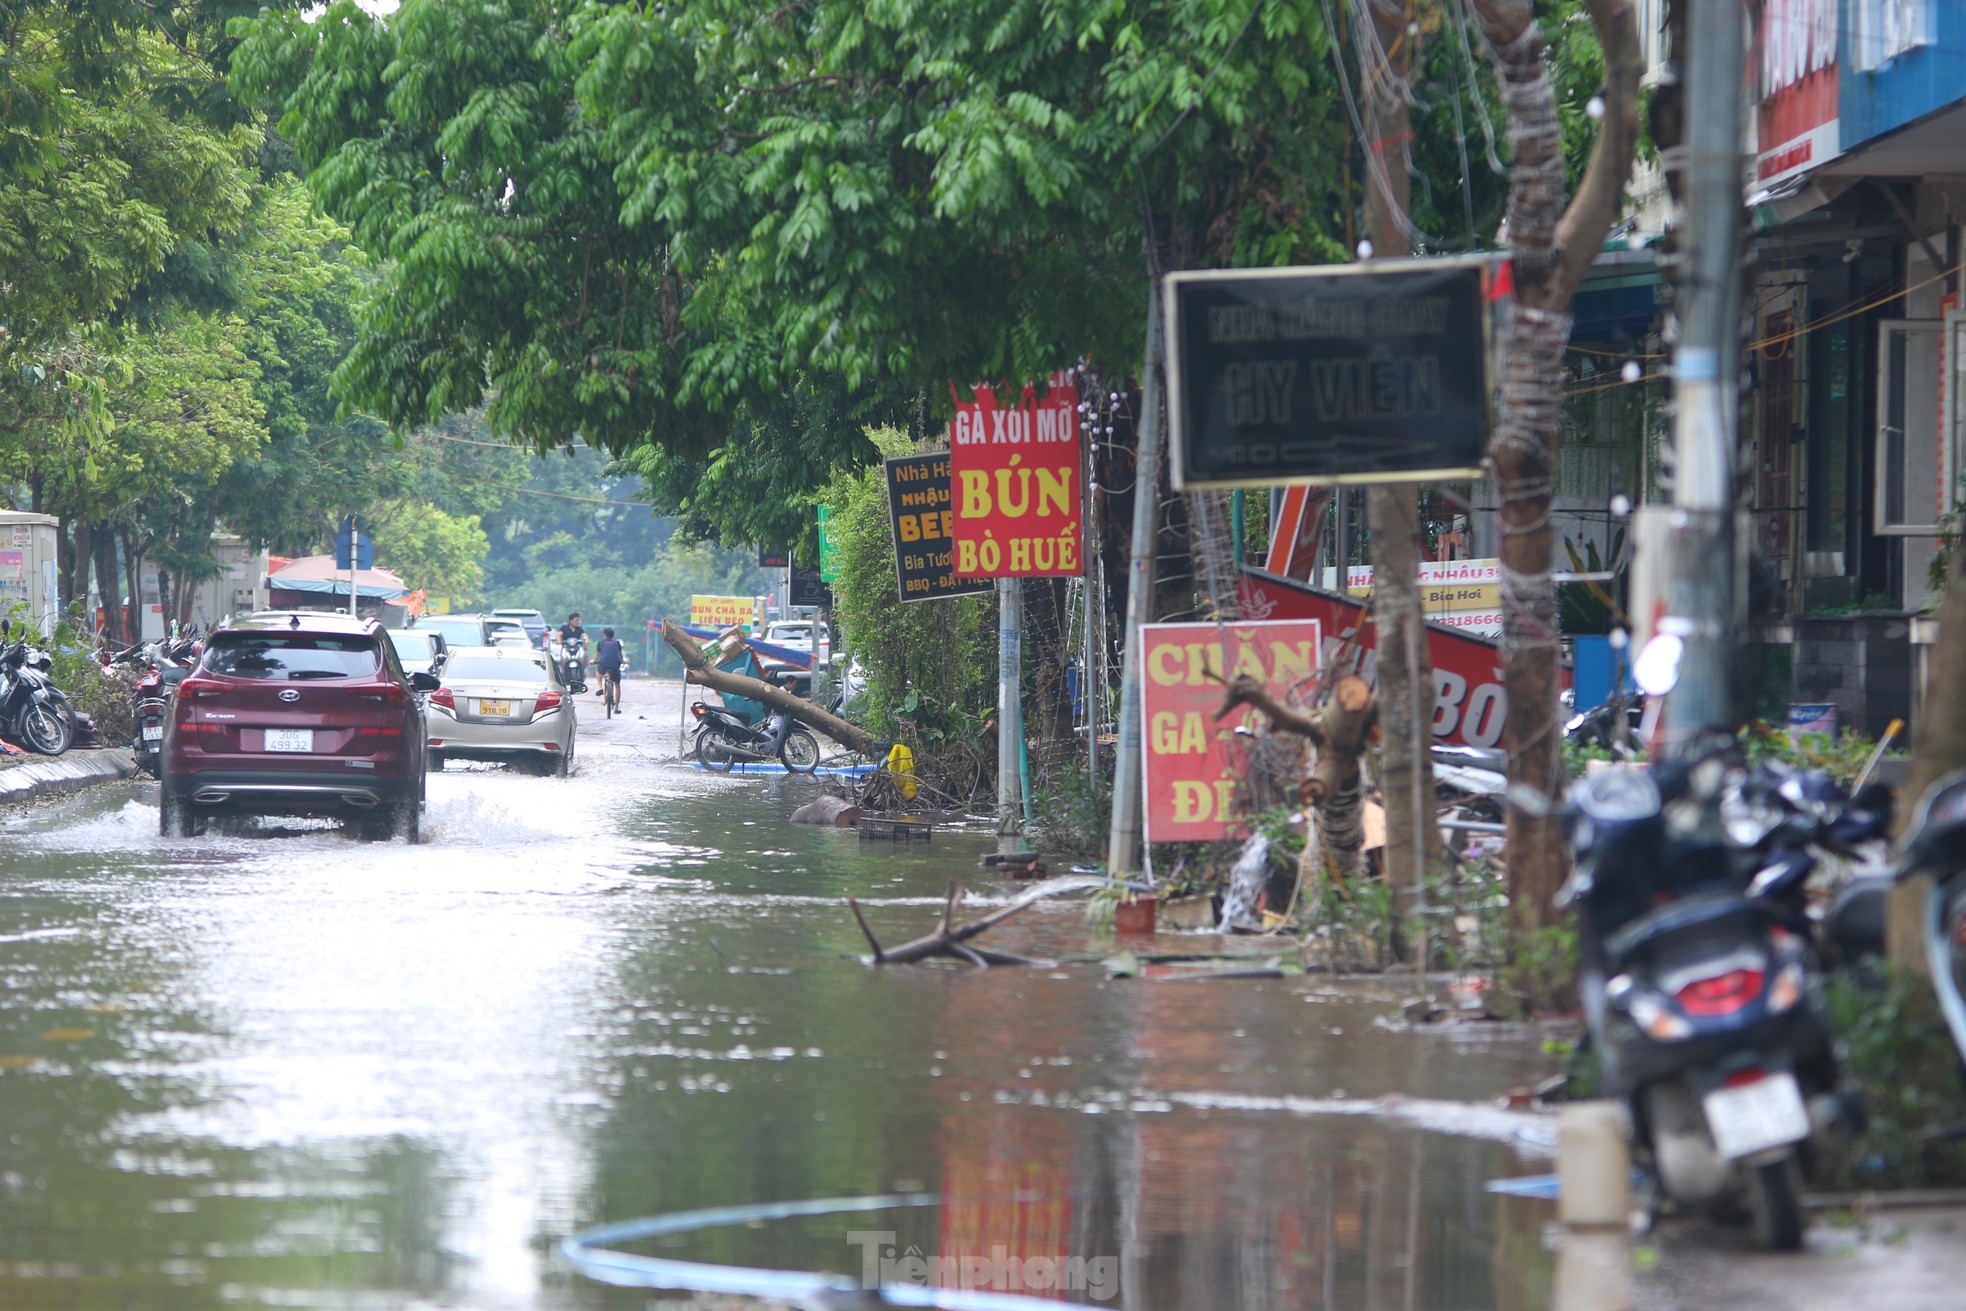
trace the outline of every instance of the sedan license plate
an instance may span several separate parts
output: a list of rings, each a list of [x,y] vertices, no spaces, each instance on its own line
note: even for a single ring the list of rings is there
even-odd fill
[[[510,699],[498,700],[489,700],[479,699],[478,704],[478,713],[482,715],[507,717],[511,716],[511,703]]]
[[[161,740],[164,733],[164,726],[160,724],[143,724],[141,732],[142,738],[147,741]]]
[[[1703,1102],[1706,1118],[1717,1148],[1729,1159],[1736,1159],[1805,1139],[1809,1132],[1809,1118],[1794,1077],[1780,1072],[1750,1083],[1718,1089],[1705,1095]]]
[[[270,752],[312,753],[314,732],[310,729],[266,729],[265,734],[265,749]]]

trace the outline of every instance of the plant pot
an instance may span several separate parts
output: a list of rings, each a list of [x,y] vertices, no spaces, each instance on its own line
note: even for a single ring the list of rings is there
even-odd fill
[[[1158,897],[1149,895],[1132,897],[1121,901],[1114,907],[1114,931],[1119,934],[1152,935],[1156,929]]]

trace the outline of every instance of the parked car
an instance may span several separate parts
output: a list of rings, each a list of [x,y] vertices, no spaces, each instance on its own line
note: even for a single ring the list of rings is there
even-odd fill
[[[523,609],[507,608],[493,610],[490,617],[517,620],[523,625],[534,647],[543,649],[547,632],[550,626],[542,612],[535,609]]]
[[[441,634],[449,648],[479,647],[492,644],[483,614],[425,614],[418,617],[411,626],[411,631],[422,630]]]
[[[536,772],[566,776],[574,757],[577,725],[574,698],[547,655],[528,648],[487,646],[452,650],[443,672],[442,685],[428,698],[427,715],[432,767],[440,770],[449,759],[489,761],[531,766]]]
[[[533,649],[534,645],[525,626],[516,620],[487,616],[484,621],[490,645],[507,645]]]
[[[827,664],[830,658],[830,635],[824,622],[819,620],[793,619],[773,622],[768,625],[762,641],[804,651],[814,655],[814,668]]]
[[[446,641],[442,633],[434,629],[409,628],[385,630],[405,673],[439,673],[448,649]]]
[[[405,674],[394,649],[377,620],[317,612],[263,612],[228,621],[208,638],[197,666],[177,687],[160,753],[160,832],[167,837],[201,833],[213,817],[236,815],[327,815],[343,819],[365,838],[418,840],[425,789],[425,729],[415,694],[436,689],[439,680],[427,673]]]

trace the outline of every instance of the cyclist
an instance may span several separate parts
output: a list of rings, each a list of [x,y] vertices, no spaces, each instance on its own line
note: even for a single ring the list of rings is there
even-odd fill
[[[613,627],[605,627],[595,649],[595,661],[601,684],[597,695],[607,696],[611,684],[615,706],[620,706],[620,682],[625,661],[623,644],[617,639]]]
[[[558,634],[565,671],[564,676],[570,686],[580,689],[584,682],[582,671],[586,654],[586,634],[579,612],[571,612],[566,623],[559,628]]]

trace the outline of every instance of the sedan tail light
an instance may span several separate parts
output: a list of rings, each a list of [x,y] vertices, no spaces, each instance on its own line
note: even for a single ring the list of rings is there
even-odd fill
[[[441,687],[430,693],[428,700],[430,704],[438,705],[455,712],[456,707],[453,693],[450,689]]]
[[[533,711],[535,717],[549,710],[559,708],[563,702],[563,697],[561,693],[554,691],[547,691],[538,694]]]
[[[1763,970],[1749,968],[1737,968],[1686,984],[1676,995],[1680,1006],[1690,1015],[1707,1017],[1731,1014],[1745,1008],[1761,994],[1764,976]]]

